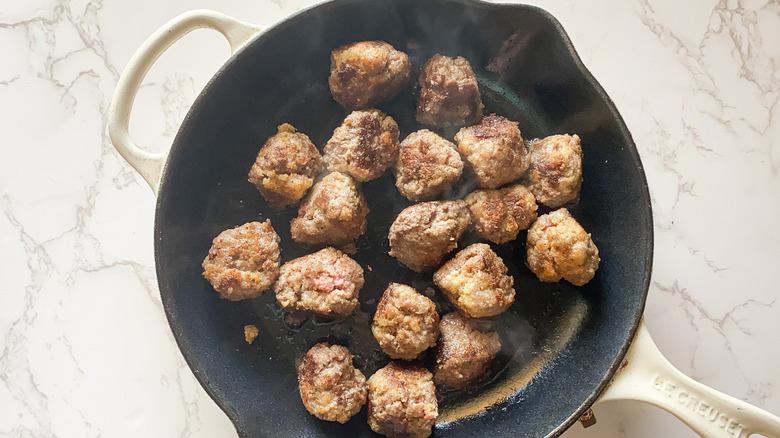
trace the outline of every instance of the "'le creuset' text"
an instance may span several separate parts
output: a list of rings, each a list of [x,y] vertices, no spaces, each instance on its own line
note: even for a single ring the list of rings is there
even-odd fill
[[[682,389],[677,388],[675,384],[668,379],[657,375],[652,386],[662,394],[676,401],[681,406],[692,411],[726,431],[733,436],[740,438],[746,436],[745,431],[745,426],[731,418],[700,397]]]

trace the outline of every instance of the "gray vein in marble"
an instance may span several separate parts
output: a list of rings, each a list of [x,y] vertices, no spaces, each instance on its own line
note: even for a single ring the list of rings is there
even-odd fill
[[[16,75],[11,78],[7,80],[4,80],[0,81],[0,86],[7,86],[15,82],[20,79],[21,76],[17,75]]]
[[[48,396],[40,390],[30,369],[25,345],[21,340],[25,338],[28,328],[35,320],[37,316],[35,301],[37,293],[52,270],[52,261],[43,247],[36,242],[25,232],[24,225],[16,218],[11,209],[11,204],[8,195],[3,195],[0,199],[0,208],[8,221],[18,233],[28,258],[29,278],[29,283],[25,288],[25,309],[21,317],[14,321],[5,335],[5,347],[0,359],[0,381],[4,382],[10,394],[20,403],[24,406],[29,413],[45,411],[48,403]],[[47,417],[40,418],[36,417],[39,426],[36,431],[49,436],[53,434]],[[19,424],[17,429],[10,431],[13,435],[22,436],[24,431],[29,435],[32,431]]]
[[[719,336],[723,339],[724,345],[730,356],[735,360],[739,359],[733,349],[732,341],[726,332],[725,326],[730,320],[739,331],[748,336],[752,334],[749,330],[741,325],[739,320],[734,317],[734,313],[742,309],[753,306],[764,307],[774,307],[779,298],[776,298],[768,302],[763,302],[753,299],[749,299],[732,307],[719,317],[712,314],[695,298],[691,295],[687,288],[681,286],[676,279],[671,285],[664,285],[657,281],[653,281],[653,286],[662,291],[679,297],[683,302],[681,307],[688,318],[691,326],[697,334],[697,338],[700,337],[700,330],[697,321],[697,314],[699,319],[707,321]],[[695,364],[699,342],[695,342],[693,346],[690,362],[688,365],[692,378],[700,380],[701,376],[697,374],[697,368]],[[754,384],[739,366],[734,368],[751,392],[758,393],[761,383]],[[696,316],[691,310],[696,310]],[[768,397],[770,393],[763,397]]]
[[[182,364],[176,368],[176,381],[183,405],[187,411],[187,415],[185,417],[185,423],[180,435],[181,438],[187,438],[193,435],[193,423],[200,418],[199,407],[196,402],[187,400],[183,379],[192,379],[191,375],[188,372],[188,368],[183,364]]]
[[[669,286],[663,286],[660,282],[653,280],[653,286],[659,290],[667,293],[681,297],[684,302],[690,302],[695,309],[698,304],[694,302],[693,298],[688,295],[687,290],[681,291],[681,290],[676,279],[673,284]],[[696,333],[697,339],[700,338],[700,331],[696,322],[696,318],[689,307],[690,306],[682,305],[681,307],[687,318],[691,327]],[[699,379],[700,377],[696,375],[695,359],[696,359],[699,343],[695,342],[693,345],[688,365],[691,375],[694,379]]]
[[[84,204],[76,206],[76,220],[74,226],[45,242],[37,242],[25,232],[23,224],[14,216],[12,203],[7,195],[0,199],[0,206],[6,219],[16,228],[27,255],[30,277],[29,285],[25,289],[25,309],[21,317],[12,323],[5,336],[5,346],[0,362],[0,379],[6,386],[11,396],[21,404],[37,423],[32,427],[19,426],[7,432],[14,436],[50,436],[54,434],[47,415],[35,415],[36,412],[48,412],[48,396],[38,385],[30,369],[25,338],[36,319],[36,299],[44,282],[53,275],[63,274],[65,286],[72,287],[78,272],[92,273],[118,266],[130,266],[148,294],[149,298],[162,314],[162,308],[156,289],[156,282],[153,269],[133,261],[123,260],[105,260],[100,249],[100,242],[87,231],[86,219],[93,215],[100,177],[105,168],[105,160],[119,160],[122,164],[119,172],[110,178],[116,188],[124,188],[139,182],[137,175],[117,156],[104,129],[101,133],[102,152],[94,166],[95,174],[84,188],[86,192]],[[95,20],[101,6],[100,2],[89,3],[81,16],[75,16],[65,3],[61,2],[55,10],[52,18],[37,18],[10,23],[0,23],[0,28],[24,29],[32,52],[44,59],[39,68],[31,64],[33,74],[48,81],[61,91],[61,99],[72,99],[74,105],[78,103],[71,90],[78,82],[87,77],[100,81],[107,77],[113,82],[105,88],[112,88],[119,76],[118,69],[110,63],[100,35],[100,27]],[[74,251],[75,265],[69,268],[67,273],[59,273],[43,245],[56,241],[71,233],[78,235]],[[70,81],[62,82],[55,72],[55,68],[73,56],[87,51],[95,54],[102,63],[80,71]],[[53,56],[55,26],[65,21],[76,30],[84,46],[58,57]],[[189,406],[181,436],[191,435],[191,422],[198,417],[197,407],[183,398],[185,404]],[[69,339],[63,335],[58,338],[65,346],[70,360],[82,376],[85,372],[74,356]],[[105,95],[98,103],[103,127],[106,123],[110,96]],[[179,357],[175,378],[181,388],[184,379],[192,377],[184,373],[186,366]],[[92,433],[99,434],[97,427],[89,421],[82,411],[78,411],[83,423]],[[21,74],[0,83],[7,86],[21,79]],[[92,250],[84,252],[84,245],[91,246]],[[172,333],[166,334],[173,345]],[[41,37],[47,44],[38,44]],[[176,92],[170,89],[171,96]]]
[[[680,63],[689,71],[706,104],[681,108],[682,139],[671,140],[669,123],[655,118],[651,137],[650,162],[676,182],[676,194],[670,192],[671,211],[656,208],[656,226],[692,255],[718,275],[732,267],[691,246],[674,223],[680,202],[697,195],[696,180],[681,173],[679,161],[687,156],[677,153],[685,147],[709,159],[723,159],[724,151],[704,142],[700,129],[703,125],[685,115],[706,115],[730,136],[739,140],[747,129],[761,137],[759,142],[746,141],[733,145],[742,153],[761,154],[776,177],[780,166],[780,145],[768,129],[777,125],[780,81],[771,75],[778,70],[778,61],[765,53],[777,45],[762,40],[756,24],[759,13],[722,1],[713,8],[708,28],[697,45],[686,46],[652,7],[652,0],[639,0],[641,18],[646,27],[678,57]],[[1,220],[7,221],[20,242],[27,265],[22,310],[14,317],[3,336],[3,350],[0,359],[0,384],[21,407],[23,418],[10,429],[0,429],[0,434],[23,437],[54,436],[50,407],[68,399],[49,391],[30,369],[32,338],[44,318],[39,312],[41,303],[61,310],[77,282],[78,273],[92,274],[117,267],[129,267],[161,316],[163,312],[157,291],[154,267],[106,254],[90,220],[100,211],[95,207],[102,187],[137,190],[143,183],[134,171],[120,159],[102,128],[99,138],[101,149],[78,191],[75,220],[55,236],[36,240],[21,218],[22,203],[9,196],[0,196]],[[31,55],[26,69],[0,81],[2,87],[19,85],[30,79],[43,79],[54,86],[63,108],[76,115],[79,105],[96,108],[105,127],[111,91],[119,77],[119,68],[110,62],[100,26],[101,1],[88,1],[80,12],[68,0],[60,0],[54,8],[34,11],[44,16],[0,24],[0,29],[9,29],[27,38]],[[764,381],[751,384],[745,372],[739,369],[737,353],[731,350],[736,335],[751,336],[756,330],[748,316],[755,309],[778,309],[777,298],[764,300],[748,299],[715,315],[697,295],[702,291],[688,290],[682,283],[656,280],[652,286],[675,297],[699,338],[706,338],[711,331],[722,337],[736,365],[736,378],[746,381],[747,395],[762,403],[773,396],[777,383]],[[754,119],[740,113],[743,104],[719,93],[723,78],[712,64],[712,47],[731,49],[739,83],[754,84],[758,93],[757,102],[767,113]],[[161,376],[160,385],[176,386],[184,407],[183,426],[177,432],[182,436],[192,436],[201,426],[200,414],[206,399],[201,388],[197,387],[181,356],[175,356],[175,371]],[[142,87],[157,87],[166,127],[162,135],[172,136],[186,113],[193,78],[177,73],[157,83],[145,83]],[[78,339],[54,333],[42,341],[50,348],[60,341],[64,346],[63,363],[74,366],[76,374],[84,374],[84,368],[74,355],[72,343]],[[74,31],[80,43],[64,52],[57,50],[58,34],[64,28]],[[73,260],[58,266],[55,243],[75,241]],[[87,435],[101,434],[95,418],[78,409],[73,420],[84,425]],[[637,427],[629,420],[619,422],[618,435],[629,436]],[[780,2],[774,0],[760,13],[780,15]],[[696,371],[698,341],[693,346],[690,369]],[[299,8],[281,0],[270,0],[281,9]],[[51,281],[63,288],[62,296],[52,294]],[[79,101],[85,90],[96,95],[95,104],[91,99]],[[653,116],[652,108],[642,108],[643,116]],[[167,329],[165,336],[173,346],[173,335]],[[658,207],[657,195],[653,197],[654,207]]]
[[[161,107],[164,113],[165,125],[164,135],[171,137],[175,136],[184,119],[191,105],[191,99],[183,88],[188,87],[194,95],[194,79],[190,76],[178,73],[172,79],[167,77],[162,86],[163,90],[161,94]]]
[[[712,314],[697,300],[693,297],[685,287],[681,287],[676,279],[672,285],[666,286],[657,281],[653,282],[654,286],[662,291],[676,295],[695,309],[699,313],[700,317],[711,323],[722,336],[727,343],[731,343],[724,331],[725,324],[730,320],[736,324],[744,334],[751,335],[750,331],[745,329],[739,325],[739,321],[735,319],[733,315],[736,311],[744,308],[748,306],[773,307],[778,300],[778,297],[768,302],[763,302],[753,299],[748,299],[741,303],[734,306],[719,317]]]
[[[652,143],[650,146],[650,151],[656,159],[655,162],[667,173],[673,175],[677,181],[674,199],[669,208],[674,211],[681,199],[681,195],[686,194],[695,195],[694,188],[694,181],[691,180],[678,170],[677,160],[677,154],[679,149],[679,145],[671,143],[669,131],[662,121],[658,120],[656,117],[652,117],[654,123],[654,127],[652,131]],[[671,216],[667,217],[660,217],[662,209],[658,208],[657,201],[658,197],[654,195],[656,188],[650,185],[651,201],[653,203],[654,221],[656,227],[665,230],[671,230],[673,225],[673,220]]]
[[[756,71],[766,71],[766,68],[757,68],[763,58],[761,51],[757,47],[764,44],[757,32],[756,18],[758,13],[740,8],[731,8],[729,0],[721,0],[712,11],[710,23],[699,45],[695,51],[686,46],[678,36],[658,18],[650,0],[637,0],[642,23],[663,42],[677,53],[681,64],[685,65],[698,85],[699,90],[709,95],[723,110],[736,107],[724,101],[719,89],[719,81],[712,73],[705,53],[710,41],[714,41],[721,32],[720,24],[726,28],[733,49],[731,53],[736,54],[741,66],[738,77],[757,87],[759,97],[763,98],[760,104],[770,115],[762,126],[757,126],[744,117],[728,118],[710,111],[698,110],[702,113],[708,115],[723,125],[734,129],[735,121],[742,121],[751,131],[763,136],[773,124],[772,111],[780,98],[780,81],[774,79],[772,74],[756,75]],[[773,176],[777,176],[780,169],[780,163],[775,154],[780,155],[771,142],[764,147],[741,146],[742,148],[768,157],[768,165]],[[775,2],[768,5],[780,16],[780,2]],[[712,18],[718,18],[717,22]]]
[[[691,256],[701,257],[707,267],[708,266],[712,271],[716,274],[720,272],[725,271],[729,269],[728,267],[722,267],[718,266],[715,262],[708,258],[701,250],[693,248],[685,244],[685,247],[689,254],[693,255]]]
[[[691,124],[687,122],[685,118],[682,118],[681,120],[683,131],[684,129],[685,134],[689,136],[693,145],[699,153],[703,156],[713,155],[722,158],[723,154],[718,152],[714,149],[710,147],[705,146],[701,134],[698,129]]]

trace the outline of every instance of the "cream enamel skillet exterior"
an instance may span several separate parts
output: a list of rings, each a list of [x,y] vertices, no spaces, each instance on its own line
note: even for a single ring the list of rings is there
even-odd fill
[[[675,415],[697,433],[707,437],[747,437],[755,433],[771,437],[780,437],[780,418],[754,406],[705,386],[684,375],[670,364],[660,353],[641,321],[636,335],[611,382],[597,401],[626,400],[638,400],[657,406]],[[181,15],[168,22],[149,37],[130,60],[120,78],[111,104],[108,123],[109,132],[116,149],[140,174],[157,194],[168,153],[154,154],[143,151],[131,140],[128,130],[130,112],[141,82],[158,57],[177,40],[196,29],[203,28],[214,29],[226,37],[233,53],[265,29],[261,26],[252,25],[213,11],[196,10]]]

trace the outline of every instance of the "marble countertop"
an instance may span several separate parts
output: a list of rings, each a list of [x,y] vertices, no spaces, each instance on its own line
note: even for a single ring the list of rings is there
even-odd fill
[[[166,321],[156,285],[152,241],[155,199],[147,184],[117,155],[106,133],[107,110],[120,72],[140,43],[160,25],[180,13],[196,7],[210,8],[267,26],[313,2],[306,0],[135,0],[0,0],[0,234],[2,291],[0,299],[0,437],[235,436],[233,426],[200,387],[182,359]],[[780,415],[780,291],[776,279],[780,256],[780,3],[772,0],[694,0],[683,2],[652,0],[567,1],[534,0],[562,21],[584,62],[613,99],[634,136],[646,170],[653,202],[655,233],[654,269],[645,317],[648,328],[666,358],[694,379]],[[137,100],[130,129],[137,143],[159,152],[169,146],[193,98],[228,55],[227,44],[216,33],[199,30],[172,48],[149,74]],[[609,402],[593,408],[599,423],[587,430],[576,424],[564,437],[690,437],[695,435],[668,413],[634,402]]]

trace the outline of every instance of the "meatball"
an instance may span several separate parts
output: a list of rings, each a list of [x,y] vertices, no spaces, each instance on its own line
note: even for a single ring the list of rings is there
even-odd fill
[[[555,135],[533,142],[529,147],[529,171],[527,176],[529,189],[533,192],[538,202],[552,208],[556,208],[577,198],[582,182],[582,151],[579,137],[575,135]]]
[[[290,224],[291,237],[294,241],[318,245],[348,245],[365,232],[367,224],[366,217],[369,211],[365,198],[350,176],[335,172],[327,175],[320,181],[315,184],[308,196],[299,208],[298,217],[293,219]]]
[[[388,43],[381,41],[364,41],[342,46],[332,52],[331,57],[331,73],[329,79],[329,86],[334,99],[348,110],[368,108],[380,102],[395,97],[408,83],[410,76],[410,62],[406,53],[397,50]]]
[[[278,303],[284,311],[305,314],[313,313],[334,319],[342,318],[351,314],[358,303],[358,294],[364,283],[363,270],[359,264],[344,253],[332,247],[328,247],[314,253],[289,261],[281,267],[274,289]]]
[[[420,123],[435,127],[462,126],[476,123],[482,116],[483,106],[476,77],[468,61],[461,57],[453,58],[436,54],[426,62],[419,79],[420,91],[417,106],[416,120]]]
[[[458,241],[468,226],[470,220],[467,206],[464,201],[432,201],[416,204],[406,208],[399,214],[391,226],[389,232],[390,254],[411,269],[418,272],[434,269],[440,266],[445,256],[455,249]]]
[[[397,123],[390,117],[378,110],[352,111],[339,127],[335,129],[333,135],[324,148],[324,159],[330,171],[348,174],[358,181],[368,181],[379,177],[385,170],[396,162],[398,156],[399,142],[399,129]]]
[[[513,303],[515,295],[513,287],[513,278],[507,274],[507,268],[501,258],[486,244],[472,244],[459,252],[434,273],[434,282],[442,291],[447,298],[461,311],[468,316],[475,318],[492,316],[502,313]]]
[[[520,231],[527,229],[537,217],[537,206],[533,194],[525,187],[521,185],[511,185],[498,190],[478,190],[468,195],[465,199],[470,209],[472,224],[481,237],[498,244],[504,243],[515,239]]]
[[[287,205],[297,203],[313,184],[314,178],[323,166],[322,159],[318,150],[305,134],[297,132],[293,126],[285,123],[279,126],[277,134],[269,138],[261,149],[249,174],[249,182],[255,185],[265,199],[276,208],[282,208]]]
[[[483,118],[480,124],[461,129],[455,136],[459,150],[463,154],[475,173],[480,188],[496,188],[513,181],[521,176],[528,167],[527,152],[517,122],[510,121],[503,117],[493,114]]]
[[[541,216],[529,229],[527,239],[527,262],[529,267],[541,281],[550,282],[556,282],[563,278],[575,285],[581,286],[589,282],[594,276],[600,261],[598,250],[591,237],[571,215],[565,207]]]
[[[414,359],[423,351],[437,344],[439,317],[434,303],[411,287],[401,284],[391,283],[384,292],[376,311],[371,329],[382,350],[392,358],[410,360]]]
[[[365,377],[362,372],[354,367],[352,361],[353,357],[346,347],[335,345],[330,345],[326,343],[319,343],[312,347],[304,356],[298,370],[298,379],[301,398],[306,409],[317,418],[328,421],[336,421],[343,424],[359,411],[366,402],[367,398],[367,386]]]
[[[441,334],[437,350],[436,362],[433,373],[436,385],[446,385],[456,389],[461,389],[475,380],[485,372],[500,349],[501,345],[496,332],[490,330],[483,321],[463,317],[459,312],[452,312],[443,317],[439,326]]]
[[[400,151],[395,171],[396,185],[402,195],[408,199],[415,202],[431,200],[450,187],[456,182],[462,173],[463,163],[455,145],[429,130],[421,130],[408,135],[400,145]]]
[[[252,222],[221,232],[213,241],[207,256],[202,263],[203,275],[223,298],[233,301],[259,297],[276,279],[279,273],[280,256],[279,237],[273,228],[270,219],[263,222]]]
[[[424,438],[430,436],[435,420],[438,415],[438,407],[432,375],[429,371],[423,368],[408,366],[396,362],[392,362],[371,376],[368,381],[368,423],[373,431],[392,438],[398,437],[409,438]]]

